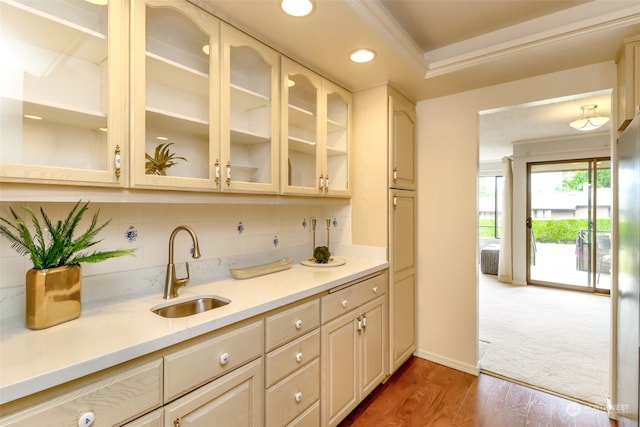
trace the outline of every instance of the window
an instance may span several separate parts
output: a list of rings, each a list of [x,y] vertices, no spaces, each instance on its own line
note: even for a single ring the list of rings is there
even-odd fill
[[[488,176],[479,178],[479,237],[483,237],[500,238],[500,228],[502,220],[502,199],[504,180],[502,176]]]

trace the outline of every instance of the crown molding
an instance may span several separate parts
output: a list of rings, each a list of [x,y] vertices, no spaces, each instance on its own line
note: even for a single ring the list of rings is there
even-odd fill
[[[634,25],[640,25],[640,5],[617,10],[611,10],[613,2],[590,2],[590,3],[529,21],[428,52],[424,54],[428,69],[425,74],[426,79],[480,65],[510,55],[547,46],[553,44],[597,35],[602,32],[615,30]]]
[[[392,16],[382,4],[380,0],[347,0],[346,3],[378,33],[392,45],[396,51],[402,55],[415,70],[425,74],[428,68],[425,60],[424,53],[416,43]]]

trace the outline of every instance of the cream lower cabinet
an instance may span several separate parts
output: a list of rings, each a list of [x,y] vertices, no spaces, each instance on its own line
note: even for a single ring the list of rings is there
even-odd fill
[[[265,321],[265,425],[269,427],[274,426],[318,426],[320,422],[319,404],[320,392],[320,334],[319,330],[320,320],[320,300],[316,298],[285,309],[267,317]]]
[[[218,425],[240,426],[263,426],[262,398],[263,390],[263,360],[260,358],[242,367],[237,369],[165,406],[164,421],[165,427],[212,426]]]
[[[390,195],[389,207],[390,229],[389,249],[390,267],[389,315],[390,321],[389,333],[390,363],[391,374],[395,371],[412,355],[416,348],[416,272],[415,263],[416,199],[414,191],[400,190],[391,190]]]
[[[263,426],[263,343],[264,329],[262,319],[243,323],[217,333],[198,338],[187,344],[178,347],[164,356],[164,425],[168,427],[211,426],[223,420],[229,425],[238,426]]]
[[[322,298],[323,324],[321,328],[322,340],[322,392],[321,396],[322,416],[322,426],[337,426],[386,376],[387,337],[386,330],[386,285],[387,275],[383,274],[326,296]],[[346,313],[335,317],[341,310]]]
[[[137,419],[129,423],[125,424],[125,427],[164,427],[164,409],[160,408]]]
[[[49,426],[53,427],[85,425],[80,422],[89,416],[94,418],[93,427],[121,425],[162,405],[162,359],[158,357],[139,361],[134,361],[43,392],[0,407],[0,426]]]

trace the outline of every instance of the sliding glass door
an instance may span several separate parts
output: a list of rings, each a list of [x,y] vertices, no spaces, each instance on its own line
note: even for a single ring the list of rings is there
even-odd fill
[[[611,167],[609,158],[600,158],[558,162],[528,163],[528,258],[527,283],[609,293],[611,285],[610,273],[611,263],[611,226],[612,196],[610,178]]]

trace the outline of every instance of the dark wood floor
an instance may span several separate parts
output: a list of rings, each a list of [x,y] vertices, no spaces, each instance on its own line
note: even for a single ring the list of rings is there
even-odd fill
[[[412,358],[391,377],[387,383],[378,387],[362,404],[343,421],[340,427],[357,426],[377,427],[384,426],[475,426],[498,427],[537,426],[562,427],[605,427],[617,426],[616,422],[609,419],[605,412],[581,404],[484,374],[477,377],[418,358]]]

